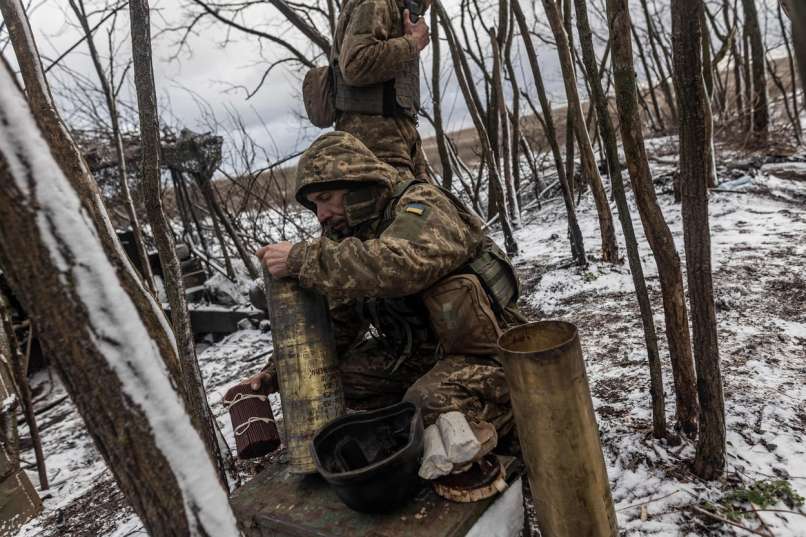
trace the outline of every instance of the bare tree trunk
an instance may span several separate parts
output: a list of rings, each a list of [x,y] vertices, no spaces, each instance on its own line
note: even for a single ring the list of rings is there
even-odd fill
[[[648,295],[639,252],[622,178],[615,130],[609,113],[607,99],[601,86],[597,66],[585,0],[575,0],[579,38],[589,83],[599,122],[599,127],[607,159],[609,174],[625,240],[630,268],[640,309],[644,332],[650,376],[650,390],[653,414],[653,433],[656,438],[666,437],[665,401],[661,365],[651,303]]]
[[[440,21],[445,31],[452,57],[457,78],[479,138],[481,146],[483,158],[488,164],[491,184],[496,191],[496,195],[500,200],[504,200],[504,191],[501,179],[495,164],[492,147],[479,110],[476,106],[473,96],[472,85],[469,80],[469,70],[465,70],[466,62],[462,58],[462,53],[457,41],[449,18],[442,5],[440,0],[434,0],[432,9],[438,10]],[[505,203],[502,203],[499,213],[507,253],[511,256],[517,255],[518,249]]]
[[[165,278],[165,286],[171,308],[172,323],[181,364],[182,381],[185,387],[187,408],[194,426],[204,440],[211,459],[217,467],[222,486],[228,491],[226,470],[219,447],[214,420],[206,399],[203,381],[196,357],[180,266],[176,253],[172,231],[163,212],[160,191],[160,135],[155,86],[151,60],[150,22],[148,0],[129,0],[135,84],[137,93],[143,153],[143,186],[146,211],[152,228]]]
[[[184,199],[195,228],[201,245],[206,256],[210,259],[211,255],[205,236],[194,207],[194,204],[189,191],[184,174],[177,170],[171,168],[170,172],[177,182],[179,184],[180,192]]]
[[[504,191],[507,210],[515,226],[520,226],[520,210],[518,205],[513,175],[512,147],[513,145],[511,123],[504,94],[503,79],[502,52],[499,45],[499,37],[493,27],[489,33],[491,41],[493,58],[493,93],[499,117],[501,149],[501,157],[504,173],[503,179],[505,187]]]
[[[112,130],[112,140],[118,162],[118,172],[123,193],[124,204],[132,229],[136,249],[140,262],[143,280],[152,294],[156,295],[156,289],[152,272],[139,221],[129,188],[127,170],[122,138],[119,125],[119,118],[117,110],[116,96],[102,66],[89,24],[83,0],[68,0],[84,32],[89,51],[107,104]]]
[[[8,274],[12,287],[37,327],[45,353],[55,359],[66,388],[76,404],[96,444],[123,491],[151,535],[238,536],[237,526],[202,440],[194,430],[172,385],[157,343],[165,328],[140,306],[148,301],[132,299],[134,294],[147,294],[140,284],[129,279],[127,269],[112,264],[99,237],[99,230],[87,219],[78,192],[71,185],[52,156],[63,152],[57,147],[49,148],[39,133],[22,94],[15,89],[11,73],[0,68],[0,139],[5,141],[0,150],[0,262]]]
[[[94,222],[107,255],[118,268],[121,275],[130,287],[142,287],[141,278],[129,261],[119,242],[104,205],[97,186],[83,157],[67,131],[56,109],[47,84],[40,59],[27,18],[19,0],[0,1],[0,10],[6,23],[26,88],[26,95],[35,119],[63,173],[78,192],[82,204]],[[132,298],[138,302],[138,310],[146,317],[142,320],[150,326],[162,326],[163,330],[154,336],[173,378],[184,393],[176,344],[161,307],[148,292],[134,294]]]
[[[453,169],[448,152],[445,136],[442,114],[441,91],[441,45],[439,35],[439,25],[437,11],[433,8],[430,12],[430,20],[432,56],[432,76],[431,80],[433,117],[436,141],[442,170],[442,187],[451,190],[453,179]]]
[[[666,329],[675,386],[677,417],[678,424],[686,434],[692,437],[696,434],[698,410],[696,383],[680,261],[671,233],[658,204],[646,153],[637,101],[637,92],[630,35],[630,17],[628,0],[607,0],[608,25],[613,47],[612,57],[616,94],[624,151],[635,196],[645,233],[657,264],[663,298]]]
[[[508,24],[508,33],[504,49],[503,59],[509,76],[512,95],[512,111],[509,117],[511,126],[511,156],[515,205],[518,209],[518,222],[520,222],[521,204],[521,153],[520,149],[522,136],[521,129],[520,94],[520,90],[512,59],[512,47],[514,40],[514,23],[510,20]],[[511,7],[507,12],[507,17],[513,18]]]
[[[0,531],[4,535],[10,535],[43,510],[42,503],[34,487],[24,470],[20,469],[20,451],[16,412],[21,398],[12,365],[18,361],[19,354],[10,320],[10,315],[5,298],[0,291],[0,316],[4,322],[0,322]],[[37,459],[41,480],[44,470],[44,462],[41,467]],[[37,457],[41,456],[41,444],[34,444],[39,446]]]
[[[602,241],[602,259],[606,262],[618,262],[618,248],[610,209],[607,198],[598,169],[588,133],[586,129],[585,119],[577,89],[569,43],[563,25],[563,21],[556,4],[551,0],[543,0],[543,4],[555,38],[562,69],[569,109],[573,114],[576,137],[578,142],[584,171],[590,182],[593,195],[596,204]]]
[[[799,128],[800,119],[797,115],[797,110],[793,111],[790,107],[790,102],[788,98],[788,90],[782,78],[778,75],[776,63],[768,58],[765,58],[767,71],[773,84],[778,90],[782,97],[782,101],[786,115],[792,127],[793,133],[797,144],[801,143]]]
[[[701,26],[703,30],[701,34],[702,63],[703,67],[702,72],[708,98],[710,102],[714,92],[714,74],[711,68],[712,62],[711,55],[711,42],[710,35],[707,29],[704,9],[702,10],[701,19]],[[708,185],[712,186],[716,185]]]
[[[800,111],[797,96],[798,92],[797,75],[795,65],[795,59],[790,42],[790,38],[788,34],[787,29],[783,16],[783,10],[780,2],[777,7],[777,16],[787,55],[787,61],[790,74],[792,119],[795,130],[796,141],[800,144],[802,143],[802,130],[800,122]],[[784,92],[784,98],[786,103],[786,92]]]
[[[648,40],[652,56],[655,63],[659,79],[659,84],[665,98],[666,103],[669,108],[671,116],[673,120],[677,120],[677,111],[675,105],[674,97],[671,91],[669,76],[664,69],[660,53],[659,55],[657,42],[659,37],[648,8],[647,0],[640,0],[642,10],[647,27]]]
[[[723,0],[722,5],[723,20],[726,28],[730,27],[730,18],[729,14],[732,10],[734,17],[733,23],[734,33],[734,38],[731,44],[730,50],[733,60],[734,96],[736,103],[736,109],[740,117],[745,118],[745,105],[743,95],[742,75],[743,69],[743,60],[740,51],[740,33],[738,30],[738,17],[736,12],[732,8],[729,0]]]
[[[752,87],[751,116],[752,130],[755,141],[760,142],[765,142],[768,134],[769,120],[769,111],[766,76],[765,59],[765,51],[759,23],[755,0],[742,0],[745,22],[745,30],[749,39],[752,56]]]
[[[39,480],[41,490],[47,490],[49,485],[44,454],[42,448],[41,440],[33,406],[33,399],[27,375],[27,364],[19,352],[19,345],[16,339],[5,297],[0,296],[0,329],[6,334],[9,351],[8,357],[10,361],[11,371],[19,393],[23,410],[29,430],[34,449]],[[29,338],[33,338],[33,323],[31,323],[30,334]]]
[[[792,2],[793,42],[801,83],[801,88],[806,88],[806,6],[801,2]],[[804,92],[803,100],[804,98],[803,108],[806,108],[806,92]]]
[[[548,101],[534,45],[519,0],[511,0],[512,9],[526,50],[540,103],[543,116],[545,134],[551,149],[567,213],[572,256],[581,267],[587,266],[587,262],[582,234],[578,224],[573,196],[564,168],[552,115],[551,107]]]
[[[577,179],[575,157],[575,149],[574,126],[575,118],[569,105],[566,111],[565,140],[565,174],[569,181],[572,197],[579,200],[583,189],[583,185]],[[578,204],[577,200],[574,204]]]
[[[652,73],[642,44],[633,23],[630,28],[638,53],[643,70],[647,80],[648,91],[658,123],[659,130],[662,132],[666,129],[663,115],[658,102],[656,87],[653,82]],[[651,114],[647,114],[652,118]],[[641,97],[641,92],[638,97]]]
[[[250,276],[254,279],[258,279],[259,275],[254,265],[251,260],[251,256],[246,250],[235,229],[218,202],[211,182],[211,178],[205,178],[194,174],[194,178],[200,189],[204,197],[210,211],[210,215],[214,225],[217,226],[216,220],[220,221],[233,243]],[[225,244],[223,237],[219,231],[219,239],[226,256]]]
[[[694,472],[703,479],[716,480],[725,470],[725,418],[711,267],[710,237],[707,182],[711,171],[712,131],[710,106],[703,79],[700,41],[703,0],[672,0],[672,14],[675,78],[680,113],[680,168],[682,188],[682,206],[685,248],[692,320],[693,338],[700,409],[700,427],[694,466]]]

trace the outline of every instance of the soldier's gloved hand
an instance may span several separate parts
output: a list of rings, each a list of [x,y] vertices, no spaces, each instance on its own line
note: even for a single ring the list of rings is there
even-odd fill
[[[404,34],[413,36],[419,52],[421,51],[430,43],[430,33],[429,28],[423,17],[420,17],[416,23],[412,23],[408,8],[404,12]]]
[[[287,263],[289,254],[293,244],[287,241],[283,241],[275,244],[266,245],[257,250],[255,254],[270,273],[273,278],[281,278],[288,275],[288,267]]]

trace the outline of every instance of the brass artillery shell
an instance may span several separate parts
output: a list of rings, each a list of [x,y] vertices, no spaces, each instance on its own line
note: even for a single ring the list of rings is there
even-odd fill
[[[264,271],[267,299],[271,320],[271,329],[283,414],[290,468],[291,472],[303,474],[316,472],[310,449],[311,440],[317,431],[328,422],[345,413],[344,398],[331,324],[325,298],[317,292],[302,288],[295,279],[287,278],[274,280]]]
[[[498,339],[499,357],[504,367],[519,437],[533,495],[540,530],[544,537],[614,537],[618,535],[616,518],[577,330],[573,324],[559,321],[542,321],[511,328]]]

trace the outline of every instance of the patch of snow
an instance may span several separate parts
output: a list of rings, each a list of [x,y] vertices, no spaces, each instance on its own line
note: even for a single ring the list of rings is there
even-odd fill
[[[521,482],[520,478],[512,483],[485,511],[467,533],[465,537],[516,537],[523,527],[524,518],[523,501]]]
[[[802,260],[806,258],[806,209],[798,196],[806,195],[806,183],[779,177],[764,167],[743,193],[712,192],[709,206],[712,235],[712,256],[727,423],[727,479],[704,483],[690,473],[696,445],[685,439],[677,445],[651,437],[652,417],[643,333],[628,266],[598,263],[600,240],[594,204],[587,192],[578,207],[578,216],[588,254],[593,260],[587,272],[568,265],[570,258],[564,207],[560,199],[545,203],[542,210],[524,213],[524,225],[515,232],[522,251],[514,261],[528,284],[522,303],[534,313],[574,322],[578,326],[621,534],[636,537],[730,533],[729,527],[705,527],[690,508],[706,501],[716,502],[738,482],[785,477],[799,494],[806,496],[806,445],[803,438],[806,415],[806,362],[804,294]],[[44,431],[45,449],[55,484],[52,498],[45,500],[46,514],[69,507],[84,497],[96,481],[112,479],[73,408],[72,413]],[[235,445],[229,417],[222,403],[224,393],[233,384],[257,372],[266,362],[265,352],[271,349],[271,333],[260,330],[241,330],[199,351],[198,355],[211,407],[231,448]],[[670,430],[674,423],[675,402],[657,270],[631,195],[627,193],[654,312],[663,370],[666,414]],[[513,484],[490,508],[471,531],[471,535],[515,535],[523,523],[519,484]],[[806,528],[802,514],[760,513],[776,537],[804,537]],[[684,263],[682,223],[679,207],[660,183],[658,199]],[[655,176],[676,169],[676,137],[649,141],[648,147],[667,156],[650,160]],[[130,511],[114,521],[116,529],[102,534],[122,537],[139,526]],[[40,516],[21,534],[28,537],[41,534]],[[722,189],[736,177],[723,170]],[[271,399],[275,416],[281,415],[278,396]],[[615,227],[623,256],[624,241],[618,223]],[[749,527],[758,528],[758,521],[742,520]],[[266,229],[266,237],[278,235],[277,229]],[[64,392],[58,385],[52,397]],[[502,244],[500,232],[493,237]]]
[[[3,400],[0,404],[0,414],[6,413],[15,408],[17,401],[16,395],[10,395]]]

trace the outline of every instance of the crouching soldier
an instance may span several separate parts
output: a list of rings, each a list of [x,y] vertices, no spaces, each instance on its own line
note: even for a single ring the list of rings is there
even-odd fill
[[[394,404],[403,398],[420,406],[426,427],[444,412],[459,410],[471,421],[493,423],[500,437],[512,429],[513,421],[505,375],[494,354],[500,331],[523,320],[514,305],[518,292],[518,282],[508,258],[482,231],[482,222],[454,196],[436,185],[404,177],[392,167],[384,163],[351,134],[336,131],[321,136],[302,156],[298,167],[296,200],[315,213],[323,228],[320,239],[293,244],[285,242],[263,246],[256,254],[274,278],[297,277],[302,286],[322,292],[328,299],[336,336],[340,368],[347,406],[353,409],[370,409]],[[276,389],[275,373],[270,368],[250,379],[253,388]]]

